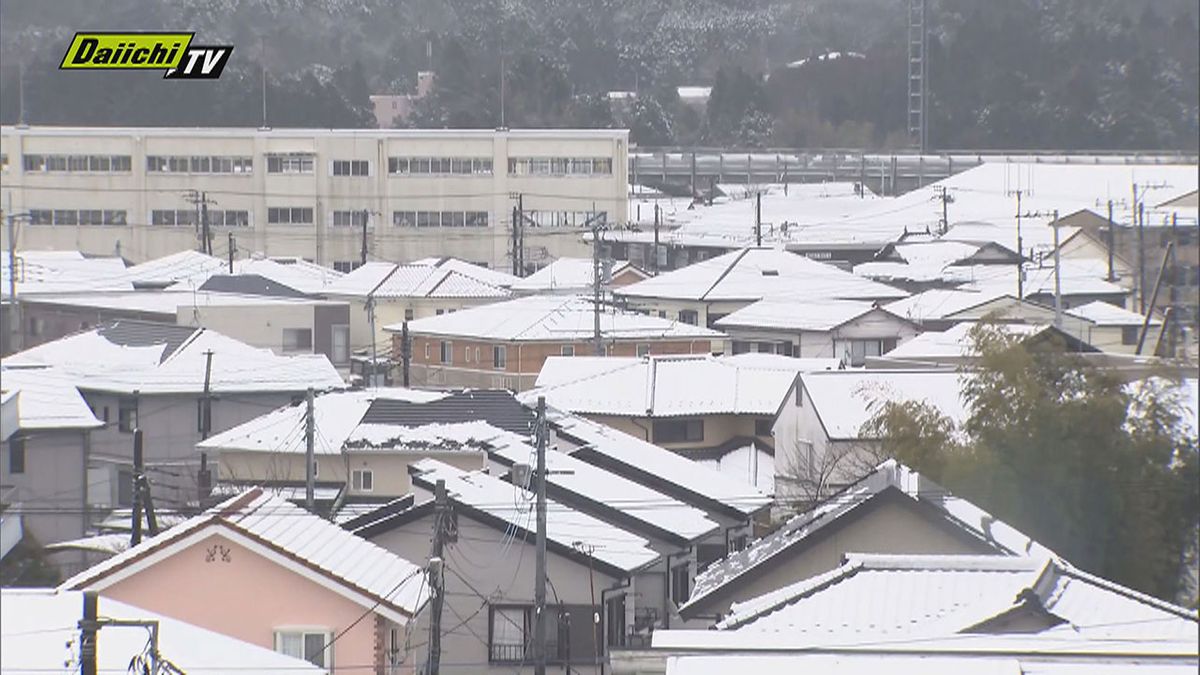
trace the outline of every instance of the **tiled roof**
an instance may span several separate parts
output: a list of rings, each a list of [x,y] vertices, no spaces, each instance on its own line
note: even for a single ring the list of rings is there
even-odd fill
[[[864,301],[842,300],[812,300],[798,299],[771,299],[757,301],[725,316],[714,323],[719,328],[737,327],[797,331],[829,331],[861,317],[877,309],[874,303]],[[886,309],[881,309],[885,317],[892,312]]]
[[[593,288],[593,261],[589,258],[559,258],[548,265],[538,270],[533,274],[518,281],[512,285],[513,290],[545,292],[570,289],[578,291]],[[626,269],[637,269],[627,261],[619,261],[613,264],[612,275],[616,276]]]
[[[132,283],[139,288],[162,288],[178,282],[193,279],[201,280],[226,268],[227,262],[215,257],[189,249],[151,260],[128,268],[127,272]]]
[[[89,429],[103,427],[104,423],[97,419],[71,379],[51,368],[35,367],[31,368],[11,367],[6,364],[0,372],[0,389],[6,396],[16,394],[17,426],[20,430]],[[3,435],[7,436],[13,431],[5,428]]]
[[[395,398],[380,397],[372,402],[362,419],[363,424],[411,426],[430,424],[446,424],[470,421],[483,421],[494,427],[527,437],[531,432],[534,415],[509,392],[501,390],[467,390],[449,394],[430,401],[411,401]]]
[[[115,257],[87,257],[77,251],[21,251],[16,254],[16,287],[18,295],[50,293],[84,293],[97,291],[134,290],[123,260]],[[2,251],[0,255],[0,294],[7,297],[10,291],[9,284],[10,268],[8,251]]]
[[[390,298],[402,297],[441,298],[504,298],[510,295],[509,291],[464,274],[450,268],[418,264],[399,265],[390,263],[368,262],[324,289],[324,293],[340,296]]]
[[[925,321],[941,319],[962,311],[975,307],[1009,295],[1003,290],[997,289],[983,290],[979,289],[973,290],[931,289],[882,306],[892,313],[918,323]],[[1015,300],[1015,285],[1012,293]]]
[[[520,278],[502,271],[485,267],[452,257],[434,257],[411,261],[409,265],[427,266],[450,270],[462,275],[499,288],[508,288],[520,280]]]

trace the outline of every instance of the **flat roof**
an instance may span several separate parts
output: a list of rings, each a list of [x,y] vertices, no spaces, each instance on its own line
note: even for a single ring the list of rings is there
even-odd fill
[[[478,138],[506,137],[511,138],[565,138],[574,137],[627,139],[629,131],[625,129],[379,129],[373,128],[353,129],[219,127],[115,127],[53,126],[28,126],[2,125],[0,134],[35,136],[125,136],[129,135],[167,137],[226,137],[230,136],[245,137],[268,136],[282,138],[313,137],[339,137],[396,138],[400,139],[461,137]]]

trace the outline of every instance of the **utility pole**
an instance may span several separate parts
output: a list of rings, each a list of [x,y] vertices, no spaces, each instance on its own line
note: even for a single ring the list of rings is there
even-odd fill
[[[1144,220],[1144,205],[1138,202],[1136,211],[1137,225],[1138,257],[1139,288],[1140,312],[1144,314],[1146,311],[1145,287],[1146,287],[1145,263]]]
[[[1172,319],[1179,299],[1178,286],[1178,273],[1173,245],[1179,241],[1177,218],[1177,212],[1172,212],[1171,229],[1172,233],[1171,242],[1172,246],[1168,253],[1167,275],[1168,281],[1168,303],[1164,314],[1163,333],[1168,341],[1164,355],[1173,358],[1176,352],[1176,334]],[[1160,351],[1163,339],[1160,335]]]
[[[546,416],[544,396],[539,396],[537,404],[537,416],[535,435],[537,455],[536,496],[536,520],[537,524],[536,545],[535,616],[534,650],[535,675],[545,675],[547,658],[545,641],[546,637],[545,613],[546,609],[546,465]]]
[[[228,233],[228,243],[227,247],[228,251],[228,270],[230,275],[234,275],[234,258],[236,250],[236,244],[233,232],[232,231]]]
[[[408,321],[402,322],[401,341],[402,385],[406,388],[410,386],[410,375],[411,349],[410,336],[408,326]]]
[[[445,589],[444,560],[443,555],[444,541],[447,525],[449,507],[444,479],[438,479],[435,486],[435,507],[433,542],[433,549],[429,563],[429,569],[431,596],[430,600],[431,604],[429,650],[427,674],[432,675],[439,675],[441,652],[441,623]]]
[[[131,480],[132,486],[131,533],[130,546],[137,546],[142,540],[142,499],[141,480],[144,470],[143,433],[140,428],[135,428],[133,435],[133,474]]]
[[[654,207],[654,237],[653,258],[652,262],[653,268],[653,272],[656,277],[659,272],[659,253],[660,213],[659,205],[656,200]]]
[[[1063,323],[1063,312],[1061,290],[1060,255],[1059,226],[1059,213],[1056,208],[1053,213],[1054,258],[1055,327],[1061,330]]]
[[[755,238],[757,247],[762,247],[761,222],[761,191],[756,191],[755,197],[756,201],[755,206]]]
[[[1018,259],[1017,262],[1017,288],[1018,292],[1017,297],[1019,300],[1023,300],[1023,285],[1024,269],[1023,246],[1021,224],[1022,215],[1021,206],[1022,190],[1017,190],[1015,194],[1017,207],[1016,214],[1016,239]]]
[[[15,353],[20,350],[23,344],[23,328],[21,305],[16,291],[17,269],[16,246],[17,239],[16,222],[18,217],[29,218],[28,214],[14,214],[12,208],[12,196],[10,191],[7,196],[7,207],[6,211],[9,263],[9,295],[12,306],[9,353]]]
[[[1110,198],[1107,203],[1107,212],[1108,228],[1106,240],[1107,248],[1107,279],[1110,283],[1115,281],[1114,260],[1115,236],[1115,225],[1113,219],[1113,202]]]
[[[361,265],[365,266],[367,264],[368,254],[368,224],[369,214],[368,210],[365,209],[361,211],[362,218],[361,229]]]
[[[81,675],[98,675],[97,654],[98,612],[98,592],[93,590],[84,590],[83,595],[83,619],[79,622],[80,634],[80,649]]]
[[[1158,272],[1149,303],[1143,312],[1144,316],[1135,353],[1135,355],[1140,355],[1143,349],[1145,340],[1156,303],[1158,295],[1166,270],[1168,263],[1172,256],[1175,242],[1171,240],[1168,244]]]
[[[315,484],[314,475],[315,451],[314,432],[315,428],[314,409],[314,388],[308,387],[306,395],[305,434],[306,448],[306,481],[305,506],[311,512],[315,512],[314,498]]]
[[[526,223],[525,222],[525,215],[523,205],[523,194],[518,194],[517,202],[518,202],[518,223],[517,232],[518,275],[523,277],[525,270],[525,258],[524,235]]]
[[[214,354],[213,350],[208,350],[204,353],[206,358],[204,386],[201,402],[200,424],[201,440],[207,439],[211,431],[211,382],[212,362]],[[208,496],[208,491],[211,487],[211,479],[208,461],[207,452],[201,451],[201,464],[198,476],[201,500]]]
[[[948,215],[948,203],[952,202],[953,198],[948,191],[945,186],[936,186],[937,197],[941,202],[941,217],[939,223],[939,234],[945,234],[948,230],[949,226]],[[1018,215],[1019,213],[1019,197],[1018,199]]]
[[[519,238],[518,229],[520,226],[520,220],[522,216],[519,206],[514,206],[512,213],[512,243],[511,241],[512,250],[511,254],[512,258],[512,274],[515,276],[520,276],[519,271],[519,256],[518,247]]]
[[[595,356],[604,356],[604,349],[602,340],[600,316],[601,308],[601,275],[600,252],[600,231],[599,216],[593,214],[592,218],[591,229],[593,241],[593,303],[594,332],[593,336]]]
[[[206,193],[202,191],[200,204],[201,212],[201,224],[203,240],[205,251],[208,255],[212,256],[212,245],[211,234],[209,229],[208,212],[208,201]]]

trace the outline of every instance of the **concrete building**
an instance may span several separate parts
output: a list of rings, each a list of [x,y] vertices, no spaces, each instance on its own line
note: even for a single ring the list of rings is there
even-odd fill
[[[14,213],[29,214],[18,237],[22,249],[71,249],[93,254],[119,254],[137,262],[198,246],[200,206],[187,195],[206,197],[215,255],[224,256],[230,231],[239,250],[296,256],[343,270],[362,258],[364,217],[368,255],[374,259],[401,260],[427,256],[453,255],[496,268],[511,269],[511,216],[519,194],[525,211],[525,262],[536,268],[557,257],[588,254],[580,238],[563,234],[581,228],[593,213],[604,213],[609,224],[623,224],[628,214],[627,130],[354,130],[4,127],[0,131],[0,164]]]

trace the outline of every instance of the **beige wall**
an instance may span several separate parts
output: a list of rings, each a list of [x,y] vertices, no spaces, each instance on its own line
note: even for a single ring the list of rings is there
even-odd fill
[[[768,446],[773,444],[772,436],[755,436],[755,420],[761,418],[769,419],[772,415],[750,415],[718,414],[699,416],[683,416],[670,419],[692,419],[701,418],[704,423],[704,436],[702,440],[670,443],[656,442],[653,437],[653,418],[606,415],[583,414],[589,419],[624,432],[668,449],[679,450],[706,448],[719,445],[737,437],[754,437]]]
[[[349,494],[394,497],[404,496],[413,490],[408,470],[409,465],[423,459],[432,458],[464,470],[479,470],[485,468],[488,459],[483,451],[427,452],[365,450],[334,455],[325,454],[317,455],[317,480],[324,483],[333,481],[347,485]],[[258,481],[302,481],[306,479],[304,457],[300,454],[268,452],[221,451],[219,455],[219,474],[221,479],[241,482]],[[351,472],[356,469],[372,470],[373,490],[367,492],[349,489]]]
[[[393,335],[383,327],[400,324],[405,320],[406,310],[412,310],[414,319],[435,316],[439,312],[457,311],[502,300],[504,298],[431,298],[404,297],[400,298],[377,298],[375,304],[376,349],[381,356],[388,355]],[[345,301],[350,304],[350,317],[351,345],[353,350],[364,349],[371,347],[370,317],[366,307],[366,299],[359,296],[337,295],[330,294],[330,298]]]

